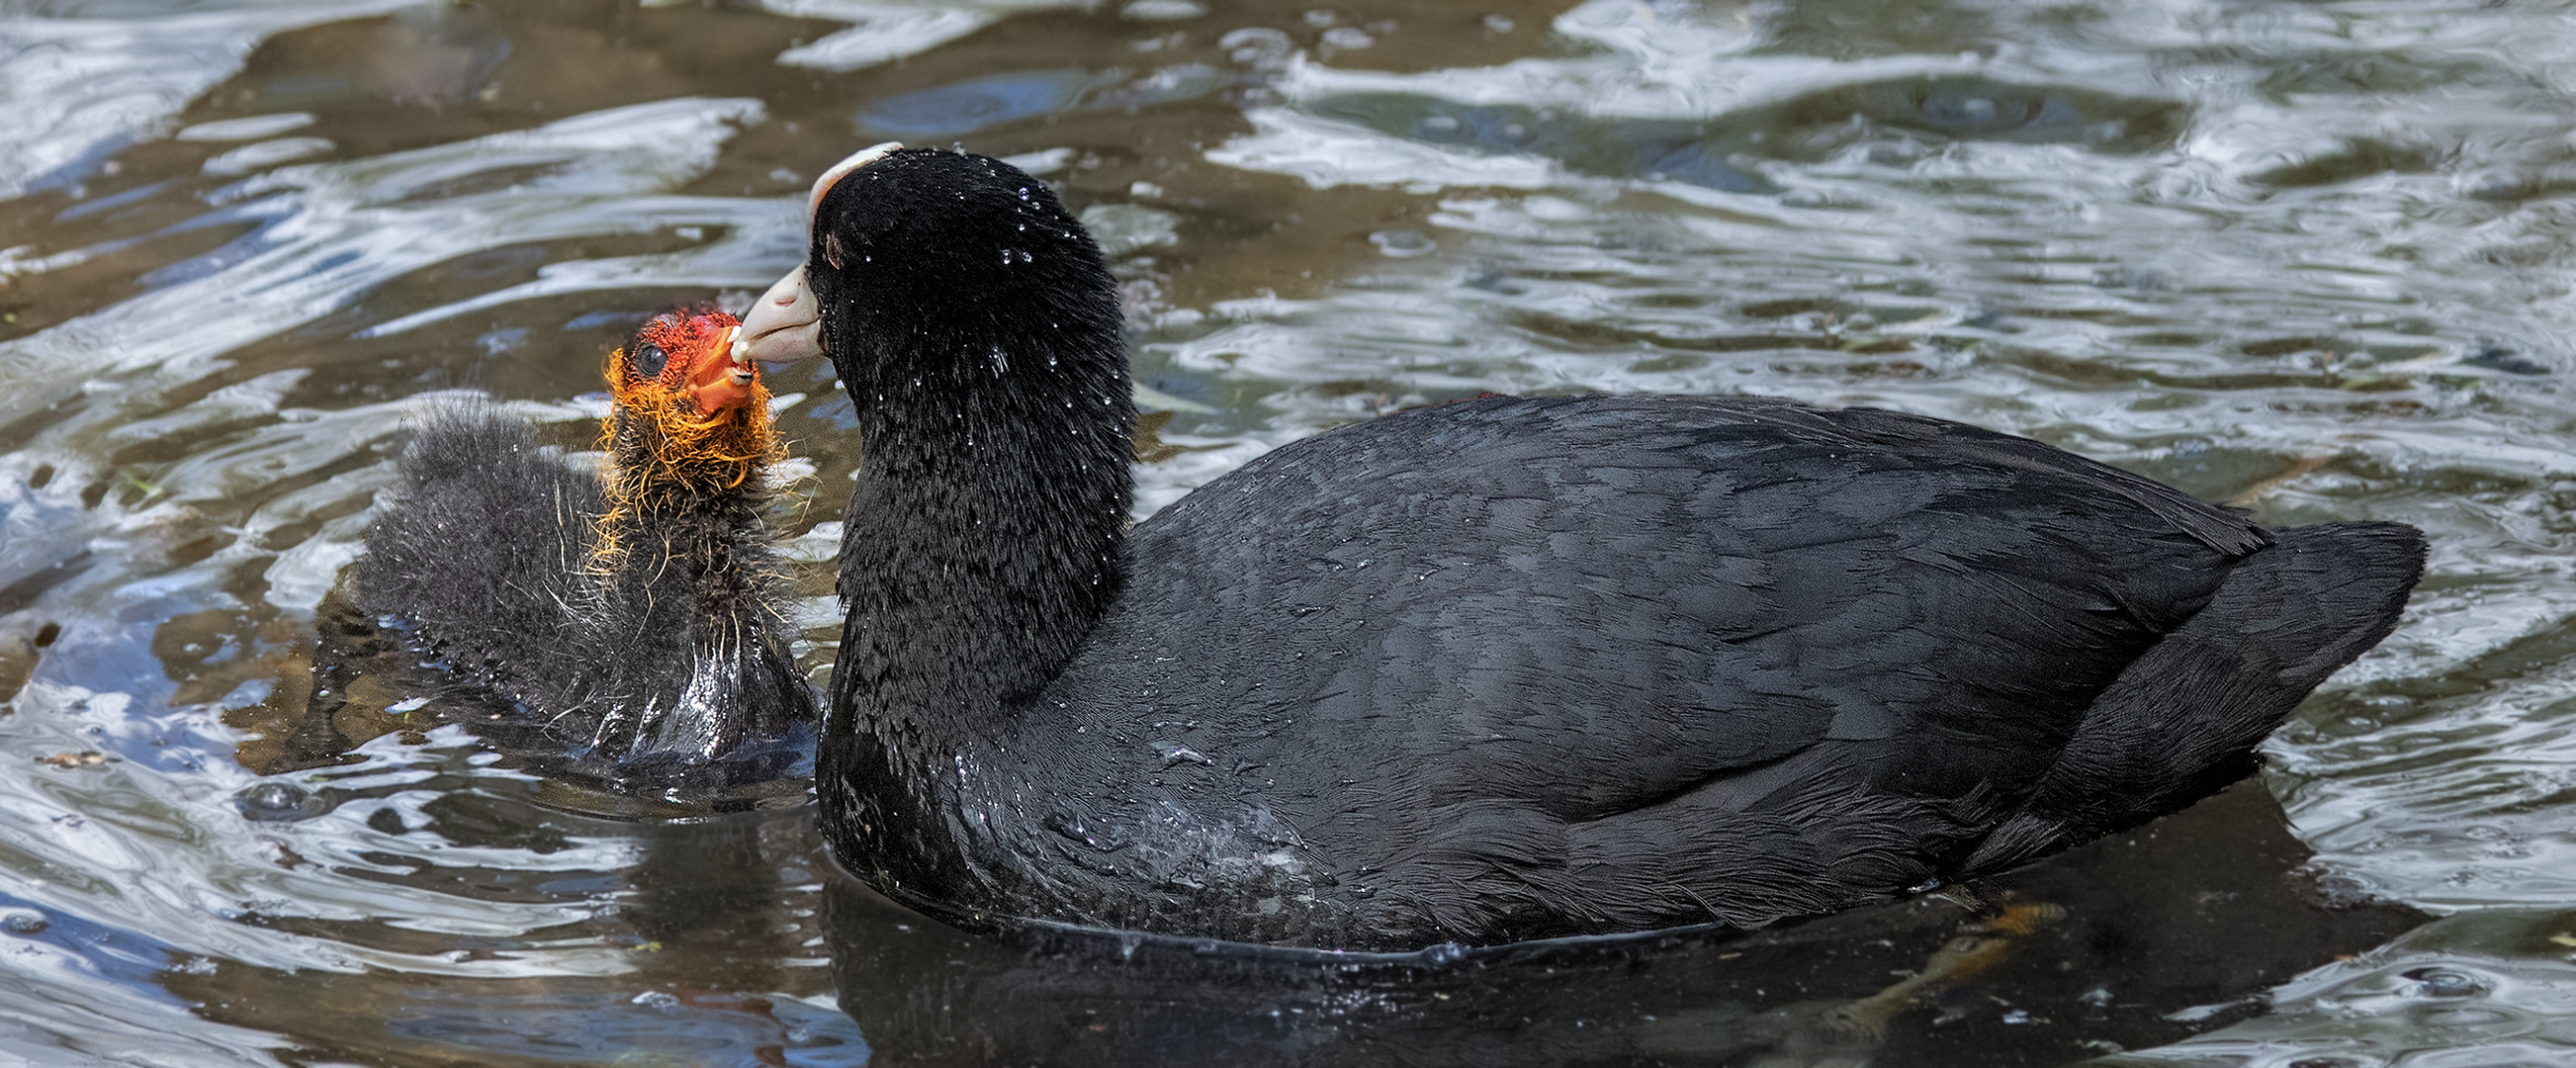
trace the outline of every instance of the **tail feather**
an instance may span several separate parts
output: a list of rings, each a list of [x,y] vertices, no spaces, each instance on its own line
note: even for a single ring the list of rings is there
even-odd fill
[[[1962,876],[1991,873],[2184,807],[2255,770],[2256,748],[2318,684],[2390,633],[2423,569],[2426,545],[2419,530],[2400,524],[2355,521],[2277,531],[2275,544],[2239,562],[2207,606],[2147,652],[2099,696],[2060,757],[2027,800],[1992,832],[1964,865]]]

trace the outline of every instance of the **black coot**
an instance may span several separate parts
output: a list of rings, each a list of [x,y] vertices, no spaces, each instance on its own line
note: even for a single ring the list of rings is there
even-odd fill
[[[1719,922],[1744,925],[1882,900],[1926,883],[1995,871],[2186,806],[2258,766],[2253,750],[2316,684],[2390,632],[2422,567],[2420,533],[2384,522],[2269,530],[2149,480],[2027,440],[1906,414],[1748,398],[1485,398],[1385,416],[1279,448],[1129,529],[1131,408],[1118,295],[1095,244],[1044,185],[991,158],[879,146],[817,183],[809,260],[750,313],[745,347],[766,357],[827,351],[857,408],[864,462],[849,511],[838,579],[849,612],[817,765],[825,828],[838,860],[873,886],[971,925],[1006,928],[1019,918],[1282,945],[1391,950]]]
[[[395,495],[369,529],[353,595],[361,611],[393,617],[458,680],[521,707],[585,762],[625,780],[669,786],[770,773],[751,766],[793,762],[794,738],[816,717],[813,693],[795,666],[778,606],[785,594],[766,522],[766,469],[779,452],[757,366],[729,359],[738,323],[720,311],[659,315],[609,359],[612,412],[602,426],[603,469],[578,471],[554,450],[539,447],[528,425],[481,407],[442,406],[422,421],[401,458]]]

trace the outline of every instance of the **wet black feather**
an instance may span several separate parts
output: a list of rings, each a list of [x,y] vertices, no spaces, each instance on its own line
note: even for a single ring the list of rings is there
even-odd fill
[[[1125,534],[1125,365],[1111,282],[1096,250],[1041,185],[981,157],[910,151],[865,168],[824,197],[810,272],[823,303],[826,343],[859,407],[866,466],[849,510],[840,582],[851,609],[818,771],[828,835],[842,864],[878,886],[984,925],[1017,916],[1249,941],[1376,950],[1777,918],[1882,900],[1925,881],[1995,869],[2186,805],[2253,767],[2252,749],[2321,678],[2389,632],[2422,565],[2421,535],[2390,523],[2270,531],[2165,486],[2034,442],[1911,415],[1752,398],[1487,398],[1386,416],[1288,445],[1208,484]]]
[[[607,564],[595,556],[606,508],[597,471],[575,469],[559,451],[540,446],[528,425],[473,403],[438,406],[420,420],[399,462],[399,480],[367,535],[367,552],[357,565],[355,597],[362,610],[394,618],[457,679],[515,703],[559,745],[615,770],[615,778],[681,786],[707,779],[690,771],[726,762],[718,777],[728,780],[774,774],[782,755],[764,750],[815,717],[813,692],[795,668],[777,606],[785,596],[757,485],[726,493],[678,496],[655,510],[626,515],[614,535],[627,552]]]

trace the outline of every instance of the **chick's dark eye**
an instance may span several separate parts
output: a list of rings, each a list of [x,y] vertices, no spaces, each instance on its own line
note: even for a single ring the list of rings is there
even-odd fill
[[[651,379],[662,375],[669,361],[669,346],[680,343],[685,350],[686,343],[693,335],[689,318],[681,312],[663,312],[644,322],[629,339],[626,349],[630,354],[630,369],[639,378]]]

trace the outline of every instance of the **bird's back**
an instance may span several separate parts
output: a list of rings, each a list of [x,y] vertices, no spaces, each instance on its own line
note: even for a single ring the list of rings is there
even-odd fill
[[[1300,766],[1348,759],[1333,776],[1408,768],[1401,786],[1376,773],[1362,779],[1433,803],[1507,795],[1577,821],[1644,805],[1712,772],[1767,763],[1820,740],[1905,740],[1887,754],[1879,779],[1890,790],[1956,797],[1964,779],[2029,779],[2120,668],[2206,603],[2234,561],[2267,541],[2251,523],[2129,474],[2020,440],[1878,411],[1827,412],[1768,401],[1588,398],[1478,401],[1387,417],[1281,450],[1187,497],[1134,532],[1125,595],[1056,692],[1084,694],[1108,718],[1128,710],[1218,720],[1263,707],[1304,722]]]
[[[1425,931],[1484,941],[1712,919],[1746,922],[1846,905],[1961,867],[1991,827],[2039,788],[2106,688],[2220,593],[2239,563],[2271,543],[2249,520],[2145,479],[2026,440],[1884,411],[1825,411],[1764,399],[1495,398],[1390,416],[1288,446],[1204,487],[1136,528],[1122,596],[1066,672],[1028,703],[1030,728],[1075,718],[1080,733],[1032,732],[1014,740],[1040,775],[1063,780],[1059,819],[1094,829],[1203,821],[1199,841],[1128,850],[1125,878],[1196,886],[1214,878],[1189,853],[1264,849],[1302,864],[1331,930],[1284,938],[1417,945]],[[1243,936],[1278,939],[1286,928],[1254,918]],[[2402,594],[2412,575],[2367,577]],[[1098,921],[1151,927],[1151,917],[1105,916]]]

